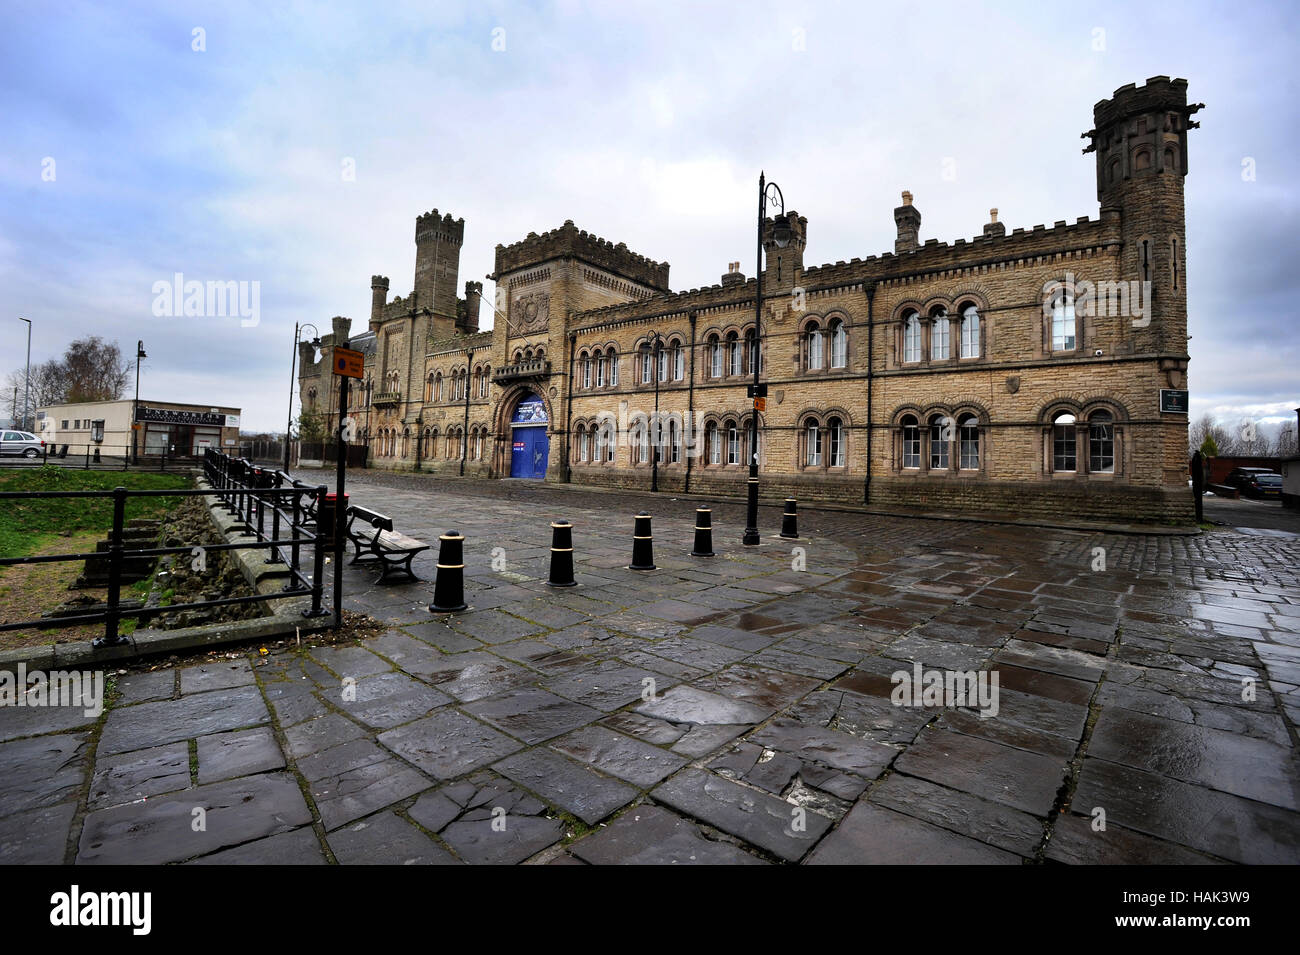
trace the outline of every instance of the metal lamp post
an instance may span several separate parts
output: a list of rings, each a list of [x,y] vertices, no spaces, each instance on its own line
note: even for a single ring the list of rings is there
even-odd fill
[[[138,442],[139,434],[138,401],[139,391],[140,361],[147,357],[141,340],[137,341],[137,362],[135,392],[133,404],[132,426],[131,430],[132,438],[132,463],[138,463]]]
[[[286,427],[284,459],[284,471],[288,472],[290,465],[290,440],[292,424],[292,413],[294,390],[296,383],[296,359],[301,332],[309,328],[312,330],[314,336],[311,342],[314,348],[318,348],[320,342],[318,329],[312,324],[306,323],[301,325],[295,323],[293,354],[291,364],[291,384],[289,396],[288,415]]]
[[[28,323],[27,342],[27,351],[24,390],[24,413],[22,430],[32,430],[28,428],[28,420],[30,409],[30,352],[32,328],[32,324],[31,320],[19,316],[19,320]]]
[[[750,449],[746,527],[742,539],[743,545],[756,545],[761,543],[757,526],[759,487],[758,441],[759,433],[757,400],[765,396],[760,383],[761,357],[761,316],[763,292],[763,232],[767,202],[770,196],[772,202],[781,208],[774,221],[773,242],[781,249],[789,244],[791,231],[784,219],[784,200],[780,188],[773,182],[768,183],[760,172],[757,229],[757,248],[755,318],[752,361],[753,367],[753,383],[749,390],[749,397],[756,402],[751,410]]]

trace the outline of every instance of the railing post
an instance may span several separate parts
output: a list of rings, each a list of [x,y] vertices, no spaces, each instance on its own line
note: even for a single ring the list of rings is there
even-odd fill
[[[243,512],[241,516],[245,524],[251,532],[252,526],[255,477],[253,469],[246,460],[240,459],[244,476],[244,486],[246,490],[244,497]]]
[[[272,541],[278,541],[280,537],[280,503],[283,497],[277,493],[282,488],[282,477],[278,471],[271,478],[271,486],[273,490],[272,503],[272,528],[271,537]],[[279,552],[279,545],[274,543],[269,547],[270,553],[266,563],[284,563]]]
[[[295,488],[292,498],[291,535],[291,569],[296,572],[300,570],[300,557],[299,528],[301,517],[300,508],[302,492]]]
[[[123,535],[125,504],[127,493],[126,488],[118,486],[113,492],[113,523],[109,551],[109,583],[107,597],[107,614],[104,637],[91,643],[95,647],[111,647],[126,643],[127,639],[119,634],[119,615],[121,580],[123,556]]]
[[[266,496],[265,491],[269,484],[268,477],[262,469],[255,470],[257,490],[256,495],[257,525],[257,536],[259,540],[265,540],[265,521],[264,517]]]
[[[323,589],[324,539],[319,523],[316,529],[314,544],[314,559],[312,597],[312,606],[309,611],[304,611],[304,616],[313,617],[326,615],[328,611],[322,609]],[[316,489],[317,509],[318,513],[323,507],[328,490],[325,485],[319,485]]]

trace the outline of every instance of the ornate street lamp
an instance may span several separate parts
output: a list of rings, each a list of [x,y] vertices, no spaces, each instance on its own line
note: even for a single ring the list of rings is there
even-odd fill
[[[140,428],[138,414],[138,402],[140,367],[141,360],[148,357],[144,349],[142,340],[137,341],[137,361],[135,395],[133,406],[132,426],[131,430],[132,436],[132,462],[138,464],[138,448]]]
[[[784,199],[780,189],[774,182],[768,183],[760,172],[757,230],[757,274],[755,307],[754,352],[751,356],[753,367],[753,383],[749,390],[749,397],[756,402],[751,410],[750,451],[746,526],[742,540],[743,545],[756,545],[760,543],[758,528],[759,468],[758,460],[759,434],[757,399],[765,397],[765,391],[760,384],[761,354],[761,321],[763,278],[763,230],[768,199],[780,207],[780,211],[775,218],[772,239],[777,248],[785,248],[789,243],[793,234],[784,218]]]
[[[318,329],[313,324],[305,323],[301,325],[295,323],[293,354],[291,365],[291,384],[289,396],[288,418],[286,428],[284,458],[284,471],[288,472],[290,465],[290,444],[294,391],[296,384],[296,358],[301,338],[301,333],[310,328],[314,336],[311,342],[313,348],[319,349],[320,341]]]

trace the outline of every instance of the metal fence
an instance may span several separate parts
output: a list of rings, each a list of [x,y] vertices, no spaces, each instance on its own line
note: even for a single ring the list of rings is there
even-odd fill
[[[108,445],[100,443],[86,443],[78,444],[56,442],[45,444],[42,450],[35,454],[0,454],[0,467],[36,467],[47,465],[94,470],[149,470],[158,471],[179,470],[198,466],[203,460],[202,456],[179,454],[170,450],[146,454],[127,445]]]
[[[212,497],[237,520],[236,527],[255,538],[244,542],[201,545],[206,552],[267,548],[267,563],[284,564],[288,580],[278,597],[311,596],[311,607],[302,613],[309,618],[328,614],[322,607],[325,539],[314,522],[328,490],[323,484],[314,487],[295,481],[282,471],[269,471],[209,449],[203,457],[203,470],[211,489],[178,489],[132,490],[120,486],[110,491],[66,491],[0,492],[0,501],[69,498],[112,498],[113,518],[108,551],[109,578],[104,609],[79,614],[0,624],[0,632],[104,623],[104,635],[92,641],[95,647],[114,646],[129,642],[119,631],[122,618],[142,620],[166,613],[266,601],[267,595],[228,597],[155,607],[123,606],[121,598],[122,568],[126,560],[192,553],[196,544],[171,547],[126,548],[124,542],[126,504],[132,497]],[[0,566],[103,559],[102,552],[0,558]],[[302,568],[303,549],[310,548],[310,575]]]

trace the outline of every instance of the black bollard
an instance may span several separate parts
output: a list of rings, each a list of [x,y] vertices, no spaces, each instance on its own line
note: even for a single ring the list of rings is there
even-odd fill
[[[441,535],[433,602],[429,607],[431,613],[448,613],[462,611],[468,608],[464,598],[463,576],[464,572],[463,553],[464,536],[453,530]]]
[[[651,515],[645,512],[635,514],[633,555],[629,569],[636,570],[657,570],[653,560],[653,542],[651,524]]]
[[[696,517],[694,548],[690,555],[694,557],[715,557],[712,546],[711,508],[697,508]]]
[[[795,498],[788,498],[785,502],[782,524],[782,529],[779,536],[783,538],[798,539],[797,520],[797,503]]]
[[[566,521],[552,522],[553,536],[548,585],[554,587],[575,587],[572,536],[572,524]]]

